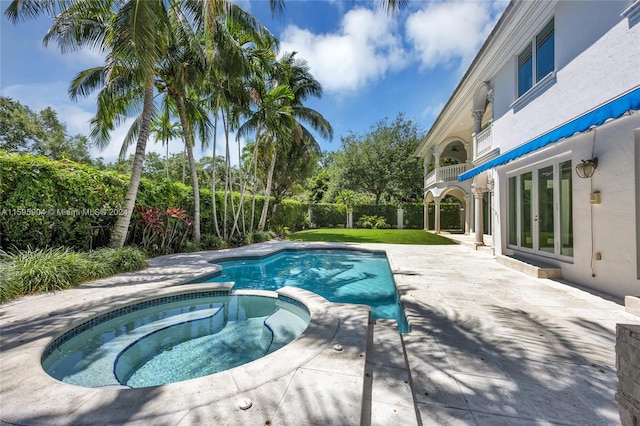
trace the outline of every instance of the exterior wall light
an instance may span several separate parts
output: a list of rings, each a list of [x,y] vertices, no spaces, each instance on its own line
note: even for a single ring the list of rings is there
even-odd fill
[[[575,168],[576,174],[581,178],[588,178],[592,177],[598,165],[598,159],[596,158],[586,160],[582,160],[581,163],[577,164]]]

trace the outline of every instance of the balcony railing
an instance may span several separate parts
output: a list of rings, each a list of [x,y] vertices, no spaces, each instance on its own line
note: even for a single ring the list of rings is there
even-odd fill
[[[461,163],[463,164],[459,164],[447,166],[442,166],[436,169],[438,171],[437,178],[437,182],[446,182],[457,181],[458,176],[466,171],[466,163]]]
[[[436,183],[447,182],[453,182],[457,181],[458,176],[466,171],[467,167],[466,163],[447,166],[442,166],[437,168],[428,174],[425,180],[425,189],[436,184]]]
[[[484,154],[488,152],[492,149],[492,138],[491,125],[474,136],[474,143],[476,148],[475,151],[475,159],[479,158]]]

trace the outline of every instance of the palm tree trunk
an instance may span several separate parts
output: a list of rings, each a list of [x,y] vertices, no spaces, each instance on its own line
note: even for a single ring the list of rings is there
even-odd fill
[[[256,143],[255,141],[252,157],[248,166],[248,170],[250,170],[252,165],[254,165],[254,184],[252,194],[252,200],[251,219],[250,232],[253,232],[253,227],[255,211],[255,206],[256,186],[255,182],[257,181],[257,157],[258,145],[257,141],[260,136],[261,129],[259,128],[256,133]],[[246,191],[246,185],[247,187],[246,180],[241,187],[239,203],[239,208],[234,218],[234,223],[232,228],[232,232],[237,228],[238,224],[238,218],[241,211],[243,212],[243,218],[244,216],[244,195]],[[239,151],[240,153],[240,146]]]
[[[265,191],[265,197],[262,211],[260,221],[259,220],[258,230],[262,232],[265,228],[268,211],[269,201],[272,183],[275,167],[277,155],[277,150],[274,143],[271,161]]]
[[[138,187],[139,187],[150,126],[153,107],[153,95],[154,91],[153,78],[150,78],[145,87],[143,108],[140,129],[138,136],[130,180],[124,201],[124,214],[119,216],[111,236],[110,247],[115,248],[122,248],[126,240],[130,223],[132,213],[134,209],[137,196]]]
[[[222,239],[217,218],[216,188],[216,154],[217,132],[218,116],[218,112],[216,111],[214,119],[213,149],[212,158],[212,209],[214,225],[217,237]]]
[[[190,127],[185,114],[183,101],[180,95],[173,93],[171,94],[176,104],[183,131],[183,136],[187,153],[190,169],[192,181],[194,204],[193,237],[193,241],[199,244],[201,240],[200,225],[200,200],[199,187],[196,167],[193,152],[192,141]]]
[[[167,139],[165,140],[166,146],[166,152],[165,163],[165,167],[167,178],[168,179],[170,179],[169,170],[169,158],[168,160],[169,152],[169,144],[168,146],[169,140]]]

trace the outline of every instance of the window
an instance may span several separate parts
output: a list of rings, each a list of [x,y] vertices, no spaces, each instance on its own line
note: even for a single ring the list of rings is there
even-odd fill
[[[535,38],[518,56],[518,83],[518,97],[520,97],[546,76],[554,71],[555,66],[554,53],[554,18],[535,36]]]
[[[548,164],[509,177],[508,184],[508,245],[513,248],[550,256],[573,256],[572,184],[572,161],[565,161],[554,164]]]

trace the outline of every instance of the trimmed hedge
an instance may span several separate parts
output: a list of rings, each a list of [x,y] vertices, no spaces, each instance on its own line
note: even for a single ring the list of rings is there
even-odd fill
[[[464,228],[464,222],[461,222],[460,207],[458,203],[444,203],[440,202],[440,230],[456,230]],[[435,229],[435,203],[430,203],[429,208],[429,229]]]
[[[7,250],[11,248],[23,249],[41,247],[67,247],[84,251],[108,245],[113,227],[121,211],[129,177],[110,171],[101,171],[88,166],[66,161],[55,161],[41,156],[0,153],[0,248]],[[165,179],[155,180],[141,179],[136,205],[164,210],[170,207],[180,207],[193,216],[193,200],[191,187]],[[278,208],[274,224],[288,227],[294,230],[301,229],[306,222],[307,206],[294,200],[285,200]],[[201,211],[201,232],[203,239],[215,235],[211,189],[200,189]],[[216,196],[218,221],[222,224],[223,209],[222,200],[224,195],[220,191]],[[254,224],[258,224],[265,197],[257,196]],[[244,202],[246,215],[250,214],[252,201],[250,196],[245,196]],[[240,193],[233,193],[234,203],[239,204]],[[226,218],[231,224],[233,217],[229,207]],[[135,226],[136,216],[134,212],[131,225]],[[245,217],[247,228],[251,219]]]
[[[310,206],[312,213],[312,224],[317,227],[322,228],[326,228],[342,226],[346,226],[346,214],[338,211],[337,205],[333,204],[314,204]],[[393,228],[397,228],[397,207],[390,205],[358,205],[354,207],[353,218],[356,223],[362,215],[370,216],[381,216],[385,218],[386,222]],[[423,204],[408,204],[403,206],[403,214],[404,222],[403,227],[406,229],[423,229]]]
[[[67,247],[84,251],[108,245],[113,227],[121,210],[129,178],[112,171],[103,171],[68,161],[57,161],[31,155],[19,155],[0,152],[0,248],[7,250],[14,247],[20,249],[43,247]],[[340,212],[335,204],[314,204],[310,206],[293,200],[285,200],[278,206],[274,221],[267,226],[272,229],[287,228],[293,231],[302,229],[308,225],[308,209],[311,213],[312,224],[317,227],[337,227],[346,225],[346,214]],[[136,205],[164,210],[170,207],[178,207],[193,215],[192,187],[165,179],[155,180],[141,179]],[[203,241],[215,240],[211,190],[204,188],[200,190],[201,210],[201,232]],[[397,227],[397,207],[388,205],[359,205],[354,208],[354,223],[362,216],[382,216],[391,227]],[[441,203],[441,229],[454,229],[460,227],[458,204]],[[423,208],[421,204],[404,205],[404,228],[423,229]],[[218,224],[223,224],[223,192],[216,192]],[[258,223],[265,197],[257,196],[253,225]],[[250,196],[244,196],[245,214],[250,215],[252,200]],[[232,210],[228,208],[226,219],[230,224],[233,220]],[[239,203],[240,194],[233,193],[234,205]],[[433,204],[430,208],[430,221],[434,221]],[[250,218],[245,216],[246,229],[249,229]],[[136,217],[134,213],[131,225],[135,226]]]
[[[18,249],[65,246],[84,250],[106,244],[122,203],[127,182],[123,177],[111,172],[100,172],[90,167],[67,161],[56,161],[30,155],[9,155],[0,153],[0,245],[4,250],[14,246]]]

